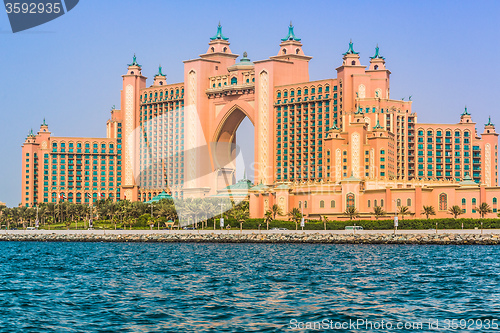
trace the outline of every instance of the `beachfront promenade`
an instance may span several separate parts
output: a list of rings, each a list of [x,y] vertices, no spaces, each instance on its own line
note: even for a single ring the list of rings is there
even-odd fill
[[[201,230],[114,230],[15,230],[9,231],[3,230],[0,234],[0,241],[58,242],[77,242],[160,243],[313,243],[336,244],[408,244],[425,245],[429,244],[450,245],[500,245],[500,229],[495,229],[479,230],[438,230],[437,234],[435,230],[403,230],[396,233],[392,230],[374,231],[365,230],[356,232],[343,230],[310,230],[306,231],[282,230],[259,231],[255,230],[228,230],[219,231]]]
[[[75,235],[79,234],[86,235],[139,235],[162,234],[191,235],[207,235],[214,234],[221,235],[233,234],[231,235],[247,234],[281,234],[285,235],[294,234],[322,234],[345,235],[366,235],[389,234],[394,234],[394,230],[357,230],[354,232],[351,230],[269,230],[242,230],[241,233],[239,229],[223,230],[162,230],[153,229],[153,230],[104,230],[97,229],[93,230],[78,230],[73,229],[69,230],[1,230],[0,234],[40,234]],[[437,234],[452,234],[464,235],[468,234],[481,235],[481,229],[438,229]],[[398,230],[395,233],[400,235],[419,234],[436,234],[436,230],[435,229],[417,230]],[[500,235],[500,229],[483,229],[482,233],[485,235],[488,234]]]

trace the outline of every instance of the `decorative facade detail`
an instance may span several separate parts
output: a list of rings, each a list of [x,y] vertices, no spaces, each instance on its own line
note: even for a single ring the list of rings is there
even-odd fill
[[[336,149],[335,160],[335,181],[337,182],[341,180],[342,178],[342,168],[341,151],[338,147],[338,149]]]
[[[369,168],[370,172],[369,177],[372,179],[374,179],[376,175],[375,174],[375,152],[374,148],[371,148],[370,151],[370,163]]]
[[[187,118],[186,135],[187,140],[186,153],[186,157],[187,169],[185,183],[185,188],[192,188],[196,187],[196,160],[197,136],[201,134],[197,132],[198,117],[196,101],[197,101],[197,77],[195,71],[191,70],[188,74],[188,89],[189,99],[185,111],[185,117]]]
[[[359,85],[358,93],[358,97],[361,98],[365,98],[366,94],[366,89],[365,85],[361,84],[362,85]]]
[[[267,166],[268,156],[268,115],[269,111],[268,104],[269,95],[268,78],[268,74],[266,71],[262,71],[259,75],[260,89],[260,112],[259,116],[260,120],[260,124],[259,145],[260,149],[259,174],[261,179],[265,185],[269,183]]]
[[[134,148],[134,140],[133,136],[134,126],[134,87],[130,84],[126,86],[125,93],[125,111],[124,132],[123,134],[126,141],[125,158],[125,185],[134,185],[133,176],[133,154],[135,153]]]
[[[491,146],[488,142],[485,146],[485,179],[487,187],[492,185],[491,176]]]
[[[285,205],[285,198],[282,196],[280,196],[278,200],[278,204],[280,208],[280,209],[284,214],[287,211]]]
[[[351,147],[352,157],[351,155],[352,163],[352,172],[354,177],[359,178],[360,176],[359,172],[360,160],[360,137],[359,133],[355,132],[354,132],[351,137],[351,143],[352,149]]]

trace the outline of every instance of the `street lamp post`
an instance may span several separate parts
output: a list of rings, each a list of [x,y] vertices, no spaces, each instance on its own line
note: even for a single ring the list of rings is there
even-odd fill
[[[396,234],[397,229],[398,225],[398,221],[397,208],[397,200],[393,200],[393,201],[395,204],[395,208],[394,225],[394,234]]]
[[[301,228],[303,232],[304,228],[304,223],[306,222],[304,222],[303,207],[303,203],[301,206]]]

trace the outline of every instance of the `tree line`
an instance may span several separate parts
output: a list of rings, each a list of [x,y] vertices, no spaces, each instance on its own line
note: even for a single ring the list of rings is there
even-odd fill
[[[216,198],[194,199],[189,198],[181,200],[164,199],[153,203],[133,202],[127,200],[113,201],[109,199],[96,201],[93,205],[86,204],[72,203],[65,201],[57,203],[42,203],[35,207],[26,207],[22,206],[10,208],[4,206],[0,206],[0,219],[3,229],[34,227],[38,218],[39,226],[64,225],[68,228],[71,224],[80,222],[84,225],[88,225],[90,221],[94,222],[103,221],[113,224],[115,228],[119,225],[130,228],[145,224],[149,226],[166,227],[169,220],[178,226],[208,227],[209,220],[213,220],[215,228],[215,217],[221,218],[221,200]],[[238,204],[226,201],[222,208],[222,216],[228,219],[239,220],[242,224],[249,216],[249,202],[242,202]]]

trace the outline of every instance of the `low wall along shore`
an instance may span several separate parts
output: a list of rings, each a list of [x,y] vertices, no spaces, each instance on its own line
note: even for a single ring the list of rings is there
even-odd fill
[[[120,242],[153,243],[189,242],[194,243],[314,243],[337,244],[412,244],[471,245],[500,245],[500,233],[481,234],[472,232],[468,233],[453,231],[441,233],[393,233],[388,231],[384,233],[361,233],[357,234],[349,233],[294,232],[272,233],[245,232],[241,233],[235,231],[230,233],[223,232],[199,233],[193,232],[189,233],[161,232],[139,233],[95,232],[86,231],[78,233],[51,232],[7,233],[0,234],[0,241],[60,242]]]

